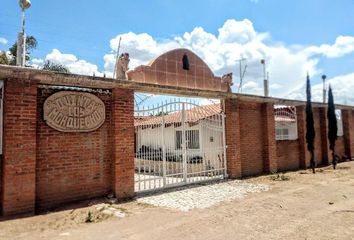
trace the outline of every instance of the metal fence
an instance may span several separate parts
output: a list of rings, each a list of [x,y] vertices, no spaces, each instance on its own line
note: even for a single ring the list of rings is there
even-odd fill
[[[151,107],[137,108],[135,112],[135,192],[151,191],[162,188],[170,187],[216,179],[220,179],[226,177],[226,158],[224,122],[224,116],[219,103],[206,105],[201,106],[190,101],[180,101],[173,99]]]

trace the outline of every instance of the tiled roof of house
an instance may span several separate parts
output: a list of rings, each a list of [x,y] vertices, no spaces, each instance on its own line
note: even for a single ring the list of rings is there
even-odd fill
[[[185,113],[186,122],[191,123],[195,123],[199,121],[200,120],[208,118],[216,115],[220,113],[221,113],[221,108],[219,103],[215,104],[213,104],[200,106],[196,106],[186,110]],[[137,117],[135,118],[134,123],[135,126],[158,125],[162,123],[163,119],[161,115],[159,116],[155,116]],[[165,124],[169,124],[180,123],[182,119],[182,111],[177,111],[163,116],[164,118]]]
[[[191,123],[195,123],[203,119],[209,118],[218,114],[221,113],[221,106],[218,102],[217,104],[213,104],[200,106],[196,106],[186,110],[185,112],[186,122]],[[280,122],[296,122],[296,114],[295,110],[291,107],[282,107],[274,109],[275,113],[275,121]],[[157,125],[161,124],[163,120],[161,115],[157,116],[153,116],[135,117],[134,126],[140,126]],[[173,124],[180,123],[182,119],[182,111],[177,111],[175,112],[164,115],[165,124]]]

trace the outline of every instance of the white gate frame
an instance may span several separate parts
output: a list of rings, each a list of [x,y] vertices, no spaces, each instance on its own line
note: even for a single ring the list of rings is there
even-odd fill
[[[135,192],[145,192],[172,187],[227,178],[226,142],[225,125],[225,115],[221,107],[218,112],[213,112],[205,106],[200,106],[191,102],[173,100],[151,108],[136,109],[135,114],[136,151],[135,164]],[[189,149],[189,140],[195,141],[198,139],[199,150]],[[177,131],[181,131],[180,140],[180,149],[177,148]],[[216,148],[202,146],[204,143],[216,145]],[[174,136],[167,136],[166,130],[167,126],[172,127],[168,132]],[[200,118],[191,123],[191,119],[197,115]],[[140,121],[147,121],[141,125],[136,123]],[[195,125],[199,125],[197,133],[195,131]],[[172,145],[166,142],[172,140]],[[148,140],[152,141],[148,146]],[[177,117],[177,120],[170,120]]]

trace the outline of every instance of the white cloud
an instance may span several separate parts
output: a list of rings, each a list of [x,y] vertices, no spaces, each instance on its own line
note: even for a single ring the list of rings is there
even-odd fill
[[[90,63],[85,60],[79,59],[73,54],[66,54],[62,53],[57,49],[53,49],[51,53],[47,54],[44,61],[43,59],[34,59],[31,61],[33,66],[38,68],[39,67],[43,66],[45,60],[47,60],[48,60],[55,63],[61,64],[67,67],[71,73],[86,75],[91,75],[96,74],[94,75],[99,76],[104,75],[98,71],[98,66],[94,64]]]
[[[345,75],[337,76],[328,80],[326,86],[328,92],[328,85],[331,85],[334,97],[335,103],[340,104],[345,104],[354,105],[354,97],[353,93],[354,89],[354,73],[350,73]],[[324,84],[321,83],[312,85],[311,89],[312,95],[312,100],[318,102],[322,102],[323,98],[323,85]],[[305,88],[304,86],[292,92],[289,96],[289,98],[296,99],[305,100]]]
[[[218,40],[223,43],[237,43],[244,44],[253,40],[257,37],[257,34],[253,26],[253,24],[250,20],[246,19],[242,21],[237,21],[233,19],[228,19],[224,24],[222,28],[219,28],[219,33]]]
[[[319,46],[313,46],[309,47],[304,51],[306,52],[310,55],[319,54],[321,54],[329,58],[336,58],[341,57],[347,54],[354,52],[354,37],[350,36],[338,36],[336,39],[335,43],[331,45],[327,44],[323,44]]]
[[[210,67],[217,76],[230,72],[234,72],[234,81],[233,92],[237,91],[239,83],[239,59],[247,58],[247,65],[243,88],[243,93],[263,95],[263,67],[259,60],[265,59],[270,78],[270,95],[276,97],[303,99],[304,87],[307,71],[312,77],[322,73],[318,66],[321,55],[329,58],[340,57],[354,52],[354,37],[348,36],[339,36],[332,45],[326,44],[315,46],[285,45],[287,44],[272,41],[270,33],[264,32],[257,32],[250,20],[246,19],[239,21],[230,18],[218,29],[218,33],[214,34],[206,31],[201,27],[196,27],[191,31],[175,37],[166,39],[156,39],[146,33],[137,33],[129,32],[118,35],[110,41],[111,51],[103,56],[104,64],[104,70],[108,77],[113,76],[113,72],[119,39],[122,38],[121,43],[120,53],[128,52],[131,58],[130,69],[143,64],[147,64],[156,57],[165,52],[177,48],[186,48],[191,50],[201,57]],[[72,54],[65,54],[54,48],[51,53],[47,55],[45,59],[64,64],[74,73],[90,75],[94,72],[99,75],[98,66],[78,58]],[[341,79],[349,79],[350,74],[332,79],[335,90],[347,97],[347,103],[352,99],[347,93],[354,92],[354,84],[335,84],[339,82],[343,83]],[[33,59],[33,65],[44,64],[42,60]],[[314,93],[318,90],[315,84]],[[344,101],[339,94],[338,99]],[[244,67],[246,62],[242,62]]]
[[[286,46],[282,44],[267,44],[266,41],[270,39],[270,34],[256,31],[251,21],[247,19],[240,21],[229,19],[218,30],[218,34],[215,35],[206,31],[201,27],[194,28],[191,32],[187,32],[182,35],[169,39],[157,40],[146,33],[136,34],[131,32],[119,35],[110,41],[111,53],[104,55],[105,71],[112,72],[115,62],[115,56],[120,36],[122,37],[121,46],[121,52],[129,52],[131,59],[130,69],[138,65],[145,64],[162,53],[175,48],[182,47],[190,49],[202,58],[211,68],[215,74],[220,75],[229,72],[234,72],[234,80],[236,83],[234,87],[234,92],[237,89],[239,80],[239,72],[238,59],[243,58],[247,58],[248,60],[244,83],[251,82],[256,83],[257,87],[251,84],[243,87],[243,93],[262,94],[263,78],[263,69],[259,59],[266,59],[267,71],[270,71],[271,95],[274,96],[283,97],[303,83],[307,71],[315,75],[318,71],[316,67],[319,60],[310,58],[308,54],[301,49],[297,49]]]
[[[8,42],[8,40],[2,37],[0,37],[0,44],[2,45],[6,45]]]

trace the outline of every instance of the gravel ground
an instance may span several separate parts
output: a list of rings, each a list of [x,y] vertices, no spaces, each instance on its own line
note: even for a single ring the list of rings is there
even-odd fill
[[[200,209],[207,208],[225,201],[230,201],[235,199],[239,199],[243,197],[248,193],[266,191],[270,189],[268,185],[262,184],[254,184],[246,183],[242,181],[238,180],[223,182],[211,185],[206,185],[190,188],[183,189],[179,191],[169,192],[163,193],[159,195],[154,195],[142,197],[136,200],[140,203],[149,204],[151,205],[175,209],[186,212],[192,209]]]

